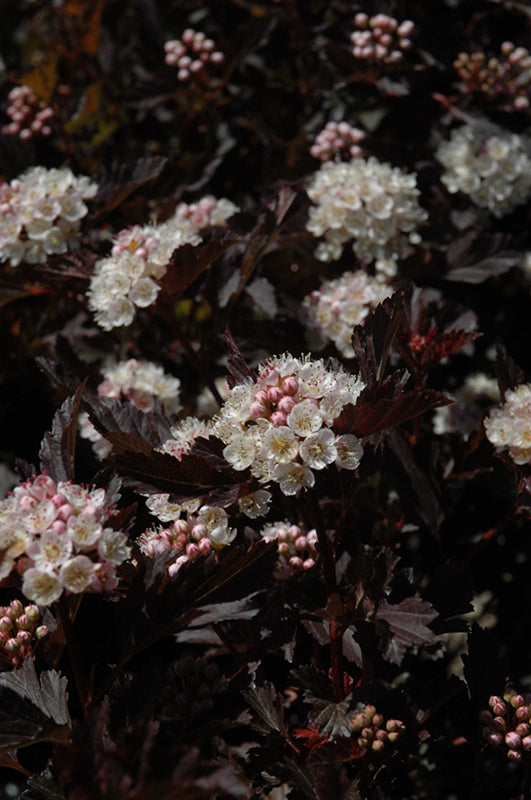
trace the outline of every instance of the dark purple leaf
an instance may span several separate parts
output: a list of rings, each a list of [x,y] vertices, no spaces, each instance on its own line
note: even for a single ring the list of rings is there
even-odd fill
[[[495,371],[500,391],[500,395],[503,399],[507,391],[513,389],[517,386],[525,382],[525,373],[514,361],[507,353],[504,347],[498,343],[496,347],[496,352]]]
[[[86,384],[85,380],[74,395],[65,400],[54,416],[51,433],[47,432],[43,438],[39,454],[41,471],[45,471],[56,481],[68,481],[74,479],[74,470],[75,454],[78,426],[78,417],[81,398]]]
[[[236,237],[224,234],[216,238],[198,245],[185,244],[175,250],[168,265],[166,273],[161,283],[163,289],[172,295],[179,295],[184,291],[206,270],[238,241]]]
[[[224,330],[224,341],[228,356],[227,368],[230,376],[228,380],[229,387],[232,388],[236,385],[243,383],[250,379],[254,381],[256,377],[255,373],[248,367],[241,353],[232,336],[228,327]]]
[[[391,297],[386,299],[370,312],[362,324],[355,327],[353,332],[352,343],[362,378],[369,386],[382,379],[390,350],[397,332],[403,310],[402,306],[403,298],[402,293],[396,292]]]
[[[116,398],[89,396],[85,398],[91,407],[90,418],[97,430],[110,441],[110,433],[133,434],[143,439],[153,447],[159,446],[171,437],[171,424],[160,405],[156,405],[152,411],[146,412],[137,409],[131,402],[122,402]]]
[[[443,514],[439,497],[433,482],[418,462],[413,449],[407,440],[397,431],[392,431],[389,438],[390,448],[398,460],[401,469],[396,470],[396,478],[403,496],[408,498],[408,506],[420,522],[433,532],[437,532],[443,518]]]
[[[167,158],[159,156],[147,156],[138,160],[132,165],[124,165],[118,162],[114,164],[109,172],[103,172],[95,178],[99,184],[99,190],[94,199],[94,203],[104,207],[100,213],[105,214],[110,212],[123,202],[131,193],[151,180],[159,177],[167,163]]]
[[[450,404],[451,400],[441,393],[431,390],[424,390],[416,392],[408,392],[395,399],[382,398],[373,402],[364,399],[367,395],[363,392],[356,405],[348,404],[334,423],[334,428],[338,434],[351,433],[359,437],[371,436],[382,431],[395,427],[434,408]]]
[[[288,730],[284,715],[284,697],[277,691],[272,683],[266,682],[263,686],[243,691],[242,693],[244,697],[254,710],[256,715],[253,727],[257,730],[263,733],[268,734],[273,732],[280,733],[284,738],[288,738]]]
[[[391,605],[384,598],[378,605],[376,615],[376,629],[382,640],[384,658],[390,662],[400,666],[408,646],[428,644],[434,641],[435,635],[431,629],[427,627],[438,615],[429,602],[417,597],[410,597],[397,604]],[[381,626],[382,621],[387,625]]]

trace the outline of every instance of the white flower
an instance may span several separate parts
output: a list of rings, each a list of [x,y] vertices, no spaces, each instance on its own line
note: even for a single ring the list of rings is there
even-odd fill
[[[252,463],[256,454],[256,448],[254,443],[250,436],[242,435],[234,438],[223,450],[223,456],[235,470],[239,471],[247,469]]]
[[[307,399],[295,405],[287,417],[287,424],[297,435],[304,437],[317,432],[321,427],[323,423],[323,419],[318,406],[311,400]]]
[[[352,470],[358,467],[363,455],[363,448],[358,438],[351,434],[346,434],[337,437],[335,443],[337,455],[336,460],[337,467]]]
[[[59,581],[65,589],[77,594],[84,592],[90,585],[94,577],[94,564],[88,556],[78,555],[65,562],[61,567],[59,573]]]
[[[302,443],[300,449],[301,457],[308,466],[314,469],[324,469],[327,465],[332,463],[336,460],[337,454],[335,443],[335,434],[329,429],[321,429],[320,431],[307,437]]]
[[[313,487],[315,483],[315,477],[312,471],[308,467],[295,463],[278,466],[275,470],[275,478],[279,483],[280,488],[283,493],[288,496],[296,495],[300,489]]]
[[[267,490],[258,490],[255,492],[247,495],[239,499],[238,501],[240,512],[252,519],[257,518],[261,516],[265,516],[268,512],[272,496]]]
[[[104,561],[108,561],[116,565],[119,565],[131,557],[131,547],[127,545],[128,538],[124,533],[108,528],[106,528],[98,542],[97,549],[99,557]]]
[[[299,447],[298,442],[294,433],[288,426],[282,426],[277,428],[271,427],[265,432],[263,443],[263,451],[265,456],[270,459],[276,464],[285,464],[292,461],[297,456]]]
[[[231,530],[226,526],[220,525],[207,532],[207,536],[215,550],[221,549],[231,543],[235,539],[237,532],[235,529]]]
[[[54,574],[42,571],[36,568],[30,568],[24,572],[22,589],[22,593],[30,600],[34,602],[38,605],[49,605],[61,596],[63,589],[62,585]]]

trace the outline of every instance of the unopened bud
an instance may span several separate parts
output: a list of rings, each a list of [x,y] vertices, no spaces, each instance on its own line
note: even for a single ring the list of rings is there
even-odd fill
[[[511,731],[505,735],[505,742],[509,747],[513,749],[517,748],[521,746],[521,738],[515,731]]]

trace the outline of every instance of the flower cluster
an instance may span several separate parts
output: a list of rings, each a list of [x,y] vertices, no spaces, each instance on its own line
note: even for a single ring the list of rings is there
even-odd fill
[[[208,226],[217,226],[224,227],[226,224],[226,220],[236,213],[240,209],[227,198],[222,198],[218,199],[212,195],[206,195],[196,203],[189,204],[182,202],[177,205],[175,212],[175,218],[179,220],[185,220],[192,224],[198,231]]]
[[[278,560],[275,570],[275,577],[280,580],[289,578],[293,574],[309,569],[315,565],[317,556],[317,534],[314,529],[306,533],[300,526],[284,522],[275,522],[264,527],[261,532],[262,537],[266,542],[274,541],[278,542]]]
[[[372,704],[358,706],[355,714],[350,721],[350,727],[353,733],[357,738],[357,745],[363,753],[381,753],[388,744],[394,744],[405,730],[404,722],[397,719],[385,719]]]
[[[49,136],[52,132],[49,122],[54,116],[54,110],[38,98],[30,87],[24,85],[15,87],[8,93],[8,104],[5,112],[11,121],[1,128],[3,135],[14,135],[23,140],[28,140],[36,135]]]
[[[488,439],[497,448],[508,449],[509,455],[516,464],[521,465],[531,463],[531,384],[523,384],[518,386],[513,390],[507,391],[502,406],[492,409],[484,421],[485,430]]]
[[[363,155],[363,151],[359,144],[365,137],[365,133],[361,130],[350,125],[346,122],[339,122],[330,121],[318,135],[310,148],[310,154],[314,157],[324,162],[332,160],[340,160],[341,156],[345,155],[349,158],[354,158]]]
[[[19,666],[26,658],[34,656],[34,648],[37,642],[45,637],[48,633],[48,627],[39,624],[41,616],[38,607],[33,604],[25,606],[16,598],[7,607],[0,606],[0,648],[5,654],[13,666]]]
[[[159,280],[165,275],[172,253],[184,244],[198,244],[201,240],[195,228],[185,221],[172,218],[168,222],[156,225],[134,226],[122,230],[114,237],[110,256],[96,262],[88,293],[89,307],[95,315],[96,322],[105,330],[131,324],[135,318],[136,308],[146,308],[154,303],[160,290]]]
[[[75,177],[69,168],[49,169],[40,166],[30,168],[9,183],[0,183],[0,261],[8,261],[13,268],[23,261],[32,264],[44,262],[49,255],[64,253],[78,241],[81,221],[89,211],[84,201],[96,195],[98,185],[85,176]]]
[[[464,192],[479,207],[486,208],[495,216],[499,218],[513,211],[516,206],[525,202],[531,193],[531,138],[512,133],[500,127],[482,120],[478,123],[463,126],[453,131],[450,140],[440,145],[435,156],[446,169],[441,179],[450,193]]]
[[[468,376],[463,385],[453,394],[454,404],[435,409],[433,423],[434,432],[438,435],[449,433],[459,433],[466,439],[477,430],[486,410],[499,400],[499,391],[497,381],[483,373],[475,373]]]
[[[104,379],[98,386],[98,394],[103,397],[112,397],[122,400],[129,400],[137,409],[147,412],[153,410],[156,401],[160,401],[169,413],[177,413],[181,408],[179,400],[180,382],[178,378],[165,373],[162,367],[146,360],[129,359],[121,362],[110,361],[101,371]],[[93,443],[93,449],[100,458],[104,458],[111,450],[111,446],[93,426],[86,411],[79,414],[80,435]]]
[[[176,519],[166,528],[161,527],[146,531],[139,537],[138,544],[142,552],[150,558],[164,553],[171,554],[172,558],[168,568],[168,573],[172,578],[184,563],[195,560],[202,555],[207,555],[211,552],[219,550],[231,543],[236,535],[236,530],[229,528],[229,519],[225,510],[218,507],[204,505],[199,508],[197,514],[189,513],[186,519],[182,518]]]
[[[483,726],[482,731],[482,738],[490,745],[497,747],[505,745],[507,759],[519,762],[524,754],[531,751],[531,696],[524,697],[513,690],[509,690],[501,697],[492,695],[489,700],[489,710],[485,709],[480,714],[480,720]]]
[[[325,282],[316,290],[306,297],[303,304],[307,338],[312,350],[321,350],[332,341],[344,357],[351,358],[355,355],[351,342],[353,327],[363,322],[369,311],[393,293],[392,288],[376,278],[369,276],[363,269],[355,272],[346,272],[340,278]]]
[[[351,34],[351,41],[354,46],[353,54],[356,58],[375,63],[386,64],[396,64],[403,60],[403,54],[412,48],[411,37],[414,31],[415,26],[412,21],[406,20],[400,23],[394,18],[386,14],[380,13],[370,17],[365,12],[356,13],[354,21],[358,29]]]
[[[202,32],[186,29],[183,33],[181,39],[167,41],[164,46],[166,65],[178,67],[177,79],[182,82],[187,82],[193,79],[205,83],[209,81],[208,69],[210,65],[218,66],[224,62],[224,54],[216,49],[215,43]]]
[[[334,421],[348,403],[355,403],[364,386],[360,378],[343,372],[333,372],[327,369],[322,360],[298,359],[290,355],[270,359],[261,366],[256,380],[235,386],[214,422],[213,433],[226,442],[223,455],[235,470],[249,470],[262,483],[277,482],[285,495],[296,495],[300,489],[313,486],[315,482],[314,470],[321,470],[334,462],[338,468],[354,469],[358,466],[363,453],[359,440],[351,434],[336,436],[332,429]]]
[[[324,236],[325,241],[320,244],[316,251],[316,257],[323,261],[339,260],[345,243],[353,239],[353,252],[364,261],[369,262],[375,259],[398,258],[408,238],[411,243],[419,243],[419,238],[415,231],[418,225],[425,221],[427,214],[418,204],[419,191],[416,184],[416,176],[371,157],[369,159],[357,158],[345,163],[325,162],[313,177],[306,191],[315,205],[310,208],[306,229],[316,237]]]
[[[460,53],[455,61],[454,66],[462,80],[467,93],[478,92],[490,100],[500,104],[504,111],[523,110],[528,108],[530,104],[531,86],[531,55],[525,47],[516,47],[511,41],[502,43],[500,57],[487,57],[482,51],[471,53]]]
[[[91,489],[68,482],[56,482],[44,473],[27,480],[22,486],[16,487],[0,505],[0,549],[3,553],[0,568],[0,578],[7,577],[14,568],[23,578],[22,593],[37,605],[50,605],[66,591],[77,594],[87,591],[103,592],[114,589],[117,584],[116,568],[131,555],[126,535],[109,527],[105,527],[110,513],[104,489]]]

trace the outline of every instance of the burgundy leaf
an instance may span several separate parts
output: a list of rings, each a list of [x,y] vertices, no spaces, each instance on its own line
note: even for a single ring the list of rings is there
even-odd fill
[[[124,483],[154,491],[170,493],[176,502],[187,498],[204,496],[213,490],[225,489],[238,485],[246,480],[247,473],[234,471],[215,450],[213,442],[208,444],[189,454],[185,455],[179,460],[168,454],[155,451],[147,441],[137,434],[114,431],[107,433],[106,437],[113,447],[112,462],[118,472],[124,479]]]
[[[416,392],[408,392],[395,399],[382,398],[374,402],[365,401],[362,394],[356,405],[348,404],[334,423],[334,428],[338,434],[351,433],[359,437],[370,436],[399,425],[406,421],[437,407],[451,404],[451,400],[441,393],[431,390],[425,390]]]
[[[47,472],[56,481],[63,481],[74,480],[74,467],[75,451],[78,427],[78,416],[82,393],[86,384],[86,379],[79,387],[74,395],[65,400],[54,416],[52,426],[52,431],[45,434],[41,445],[39,455],[41,470]]]
[[[228,381],[230,388],[247,381],[248,379],[255,380],[256,377],[254,373],[247,365],[241,353],[232,336],[228,327],[224,330],[224,339],[225,345],[228,355],[228,361],[227,368],[230,375]]]
[[[385,657],[389,662],[400,665],[408,647],[415,645],[429,644],[435,640],[435,634],[427,627],[438,615],[429,602],[417,597],[410,597],[397,604],[390,605],[385,598],[379,603],[376,614],[377,631],[381,638]],[[380,624],[383,620],[385,627]]]
[[[403,298],[402,293],[398,292],[386,299],[370,312],[362,324],[355,327],[353,332],[352,343],[362,379],[369,385],[382,379],[389,352],[396,335],[403,310],[402,306]]]
[[[139,187],[156,178],[161,174],[167,162],[166,157],[156,156],[149,156],[140,159],[131,165],[114,164],[109,173],[96,176],[100,188],[94,200],[96,204],[103,205],[102,213],[108,213],[117,207],[133,192]]]
[[[265,734],[276,732],[287,738],[288,736],[288,730],[284,716],[284,697],[277,691],[272,683],[267,682],[261,687],[247,690],[242,692],[244,697],[254,710],[256,715],[255,721],[253,727]]]
[[[161,283],[164,289],[172,295],[179,295],[184,291],[195,281],[197,277],[210,267],[212,263],[219,258],[237,242],[237,238],[224,235],[198,245],[185,244],[175,250],[170,261],[165,275]]]

